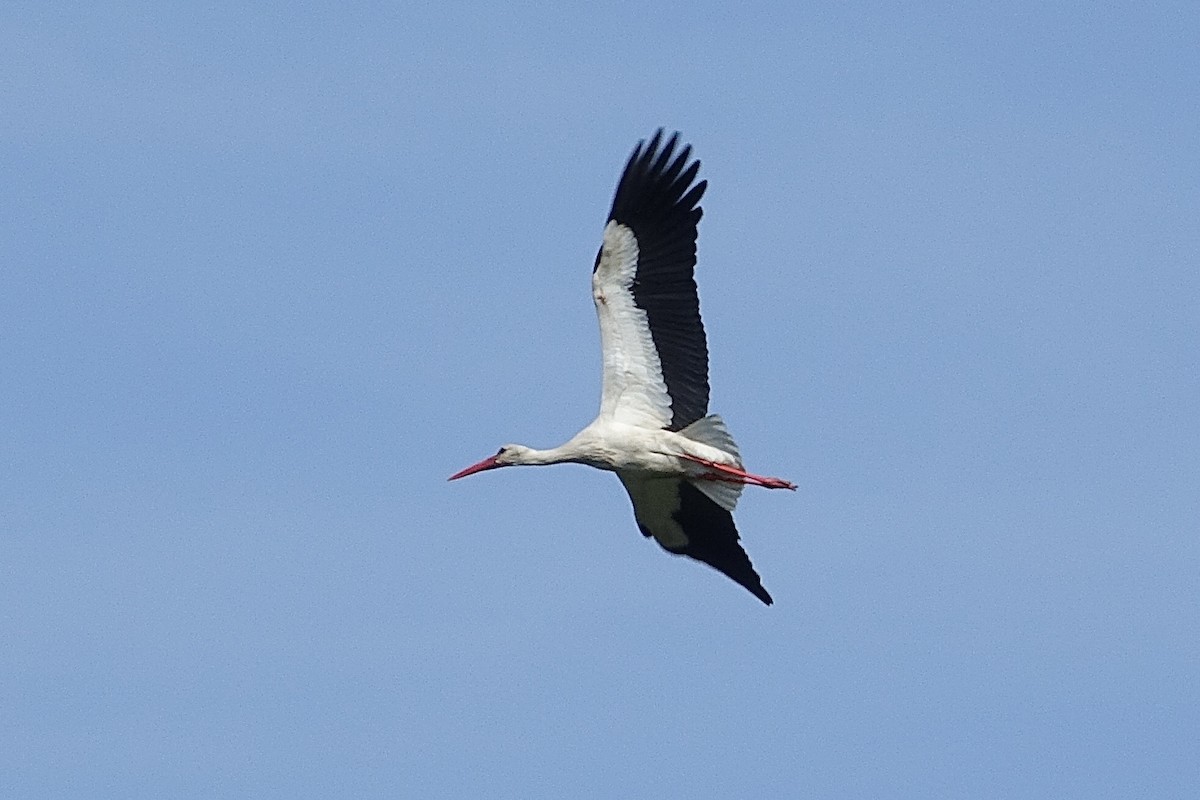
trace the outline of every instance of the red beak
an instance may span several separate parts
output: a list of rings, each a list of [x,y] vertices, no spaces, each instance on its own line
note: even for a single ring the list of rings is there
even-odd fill
[[[451,481],[484,471],[504,466],[506,465],[499,463],[496,456],[492,456],[470,466],[451,476],[448,480]]]

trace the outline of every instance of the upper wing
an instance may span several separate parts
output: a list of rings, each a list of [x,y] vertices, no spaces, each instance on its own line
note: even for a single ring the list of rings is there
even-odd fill
[[[617,472],[631,498],[638,527],[646,537],[652,536],[666,551],[679,555],[685,555],[710,565],[747,589],[767,605],[774,603],[741,545],[731,513],[719,505],[686,480],[672,477],[646,477]]]
[[[706,415],[709,396],[707,347],[694,277],[697,225],[703,213],[698,204],[706,188],[706,180],[693,184],[701,164],[690,160],[690,145],[675,155],[677,132],[660,148],[661,128],[648,143],[638,143],[619,182],[593,274],[593,296],[600,322],[603,363],[603,383],[600,417],[647,427],[679,430]]]

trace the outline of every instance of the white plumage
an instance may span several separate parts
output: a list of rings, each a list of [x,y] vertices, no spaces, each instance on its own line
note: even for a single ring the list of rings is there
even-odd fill
[[[497,467],[577,462],[616,473],[630,496],[639,529],[670,552],[703,561],[744,586],[767,605],[772,601],[740,544],[731,514],[745,485],[795,489],[789,481],[745,473],[736,444],[719,416],[706,414],[709,394],[706,338],[700,316],[694,275],[696,235],[706,181],[695,182],[700,162],[690,161],[690,145],[675,153],[678,133],[663,144],[661,128],[648,143],[639,142],[622,173],[593,272],[592,291],[600,326],[603,370],[600,411],[596,419],[565,444],[546,451],[518,445],[505,445],[496,454],[452,476],[451,480]]]
[[[651,430],[666,428],[671,422],[671,402],[663,376],[661,363],[651,335],[647,313],[635,304],[630,288],[636,275],[638,254],[637,241],[630,227],[611,220],[605,227],[599,260],[592,278],[593,298],[599,320],[603,369],[601,405],[597,421],[627,424]]]

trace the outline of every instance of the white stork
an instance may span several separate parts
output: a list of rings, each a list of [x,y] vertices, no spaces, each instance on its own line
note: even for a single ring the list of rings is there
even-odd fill
[[[690,144],[675,154],[678,132],[662,145],[662,128],[647,143],[642,140],[634,150],[619,182],[592,275],[592,294],[600,325],[603,369],[601,406],[596,419],[563,445],[545,451],[509,443],[493,455],[453,475],[449,481],[498,467],[573,462],[615,472],[630,496],[639,530],[673,554],[690,556],[724,573],[768,605],[773,602],[741,545],[731,513],[745,484],[795,490],[795,485],[785,480],[745,472],[736,444],[719,416],[706,414],[709,398],[707,346],[694,278],[697,230],[706,181],[694,183],[701,163],[691,158]]]

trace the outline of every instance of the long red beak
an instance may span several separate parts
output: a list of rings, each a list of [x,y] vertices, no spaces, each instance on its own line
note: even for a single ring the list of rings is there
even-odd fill
[[[472,465],[453,475],[447,480],[452,481],[458,479],[480,472],[504,466],[506,465],[499,463],[496,456],[492,456]]]

